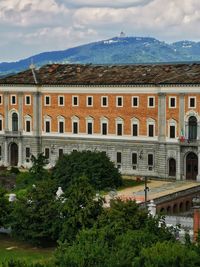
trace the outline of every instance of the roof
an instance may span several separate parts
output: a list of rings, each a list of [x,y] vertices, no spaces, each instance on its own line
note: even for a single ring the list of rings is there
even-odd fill
[[[200,64],[168,64],[160,65],[162,64],[146,65],[89,65],[67,64],[53,64],[49,65],[45,65],[39,69],[30,69],[8,77],[0,79],[0,85],[33,85],[37,84],[42,85],[153,85],[184,84],[200,84]]]

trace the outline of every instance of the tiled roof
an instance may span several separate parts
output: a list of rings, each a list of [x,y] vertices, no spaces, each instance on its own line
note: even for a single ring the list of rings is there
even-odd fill
[[[10,84],[13,85],[33,85],[37,83],[41,85],[141,85],[175,84],[200,84],[200,64],[166,64],[162,65],[158,64],[152,65],[94,65],[60,64],[54,64],[50,65],[46,65],[38,69],[34,69],[34,74],[32,69],[10,76],[6,78],[0,79],[0,85],[6,85]]]

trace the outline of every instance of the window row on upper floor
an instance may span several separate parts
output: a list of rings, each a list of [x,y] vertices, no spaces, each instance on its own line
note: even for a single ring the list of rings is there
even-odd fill
[[[196,96],[189,96],[188,99],[188,108],[196,108],[197,103]],[[176,96],[169,96],[168,107],[171,108],[176,108],[177,106],[177,100]],[[150,108],[154,108],[156,105],[155,100],[155,96],[147,96],[147,107]],[[140,97],[138,96],[132,96],[131,99],[131,106],[137,108],[140,106]],[[109,105],[109,96],[101,96],[101,107],[108,107]],[[122,96],[116,96],[116,107],[123,107],[124,105],[124,97]],[[93,96],[86,96],[86,106],[89,107],[93,107],[94,105],[94,100]],[[51,96],[49,95],[44,95],[44,106],[52,106],[51,100]],[[63,95],[59,95],[58,98],[57,102],[58,106],[65,106],[65,96]],[[10,96],[10,105],[17,105],[18,101],[17,96],[18,95],[12,94]],[[75,107],[79,106],[79,97],[78,95],[74,95],[73,97],[72,95],[72,106]],[[24,97],[24,101],[25,105],[30,106],[32,103],[32,99],[31,95],[25,95]],[[3,95],[0,95],[0,105],[4,104],[3,103]]]
[[[101,107],[108,107],[109,105],[109,96],[101,96],[100,101]],[[87,107],[93,107],[95,103],[94,102],[94,97],[92,96],[86,96],[86,102],[85,102]],[[122,96],[116,96],[116,107],[123,107],[124,105],[124,97]],[[132,108],[133,107],[139,107],[139,96],[132,96],[131,101]],[[150,108],[154,108],[155,106],[155,97],[153,96],[148,96],[148,107]],[[77,95],[73,95],[72,98],[72,102],[71,102],[73,107],[78,107],[79,105],[79,96]],[[49,95],[45,95],[44,98],[44,106],[52,106],[51,100],[51,96]],[[60,96],[62,95],[58,96],[58,106],[65,106],[65,96]]]

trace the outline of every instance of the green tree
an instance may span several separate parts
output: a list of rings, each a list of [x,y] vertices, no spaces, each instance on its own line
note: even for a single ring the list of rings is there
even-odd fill
[[[82,176],[74,179],[70,184],[64,196],[62,212],[63,219],[62,230],[60,238],[61,240],[65,240],[72,241],[76,235],[81,229],[90,228],[92,227],[103,210],[103,198],[97,195],[96,194],[94,188],[90,185],[88,177]]]
[[[39,153],[37,157],[36,158],[33,154],[31,158],[32,166],[29,171],[29,173],[33,176],[36,181],[38,181],[42,179],[47,178],[48,175],[48,171],[44,168],[48,163],[48,159],[42,154],[44,153]]]
[[[8,221],[10,210],[10,204],[8,200],[8,196],[6,196],[6,191],[2,188],[0,186],[0,227],[5,227]]]
[[[29,170],[28,172],[22,172],[18,174],[16,181],[16,185],[17,189],[24,189],[31,186],[37,182],[50,177],[48,170],[45,169],[45,167],[48,163],[48,161],[44,155],[42,154],[44,153],[40,153],[36,158],[33,154],[31,158],[32,166]]]
[[[122,184],[122,180],[121,175],[118,170],[110,160],[107,155],[103,152],[99,152],[83,151],[81,152],[75,151],[68,155],[64,155],[61,159],[59,159],[53,171],[53,176],[57,181],[57,183],[61,185],[63,189],[67,188],[71,180],[75,179],[77,177],[84,175],[89,178],[90,183],[92,184],[94,188],[99,190],[107,188],[111,188],[120,186]]]
[[[55,256],[56,260],[58,266],[73,267],[88,267],[92,266],[101,267],[131,267],[133,262],[140,254],[142,248],[151,246],[160,240],[175,240],[173,236],[169,231],[164,224],[159,228],[159,221],[147,215],[147,212],[139,208],[139,206],[132,200],[124,202],[119,199],[112,201],[110,209],[105,209],[97,219],[97,221],[92,228],[81,230],[73,243],[66,243],[60,244]]]
[[[133,261],[132,267],[187,267],[199,267],[200,265],[200,258],[197,252],[191,248],[182,244],[178,242],[165,242],[161,243],[159,242],[154,245],[150,247],[142,249],[141,253],[139,257]]]
[[[60,201],[56,199],[56,190],[55,183],[51,180],[47,179],[40,182],[36,183],[36,186],[29,188],[25,196],[23,196],[13,203],[13,209],[10,218],[10,225],[12,229],[12,234],[16,237],[38,245],[46,245],[47,243],[57,241],[60,230]]]

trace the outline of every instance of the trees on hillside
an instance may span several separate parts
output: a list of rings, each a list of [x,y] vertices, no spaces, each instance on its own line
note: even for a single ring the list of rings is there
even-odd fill
[[[121,175],[118,170],[110,160],[107,155],[103,152],[98,152],[84,151],[80,152],[74,151],[68,155],[64,155],[57,163],[53,171],[53,176],[62,187],[62,188],[66,189],[72,180],[76,178],[84,175],[84,176],[88,177],[91,184],[94,188],[99,190],[107,188],[116,188],[122,184],[122,180]]]

